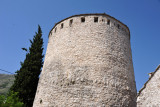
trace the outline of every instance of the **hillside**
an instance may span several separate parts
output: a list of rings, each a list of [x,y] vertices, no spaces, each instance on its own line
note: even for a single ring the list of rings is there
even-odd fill
[[[14,75],[2,74],[0,74],[0,95],[5,94],[6,94],[13,83],[14,81]]]

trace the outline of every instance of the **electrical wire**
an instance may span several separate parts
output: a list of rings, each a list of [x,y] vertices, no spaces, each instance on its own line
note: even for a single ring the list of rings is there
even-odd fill
[[[1,69],[0,70],[1,71],[6,72],[11,74],[15,74],[8,71]]]

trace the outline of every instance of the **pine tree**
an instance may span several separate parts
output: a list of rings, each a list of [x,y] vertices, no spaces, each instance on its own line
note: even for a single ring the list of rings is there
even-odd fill
[[[38,83],[39,77],[43,63],[43,56],[44,58],[43,51],[43,45],[42,32],[40,26],[38,26],[38,34],[36,31],[36,35],[33,38],[33,40],[30,40],[31,46],[29,48],[29,53],[26,48],[23,48],[23,50],[27,51],[25,60],[23,61],[25,62],[21,62],[21,67],[19,71],[18,69],[15,76],[15,80],[10,90],[19,93],[18,96],[26,106],[27,107],[32,107],[32,106],[34,99]]]

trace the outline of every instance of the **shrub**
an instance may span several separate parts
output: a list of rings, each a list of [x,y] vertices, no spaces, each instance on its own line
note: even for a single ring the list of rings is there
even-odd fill
[[[18,97],[17,98],[18,93],[16,92],[10,91],[12,92],[9,92],[7,96],[1,95],[0,96],[0,107],[24,107],[24,104],[20,101]]]

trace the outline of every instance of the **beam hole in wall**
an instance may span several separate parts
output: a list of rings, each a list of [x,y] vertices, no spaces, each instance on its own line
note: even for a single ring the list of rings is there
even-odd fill
[[[82,17],[81,20],[81,22],[85,22],[85,17]]]
[[[63,22],[61,25],[61,29],[62,29],[64,25],[63,26]]]
[[[98,22],[98,17],[94,17],[94,22]]]
[[[42,99],[40,99],[40,105],[42,103]]]
[[[71,19],[69,23],[70,28],[71,27],[73,22],[73,19]]]
[[[108,18],[107,23],[107,25],[110,25],[110,20]]]

